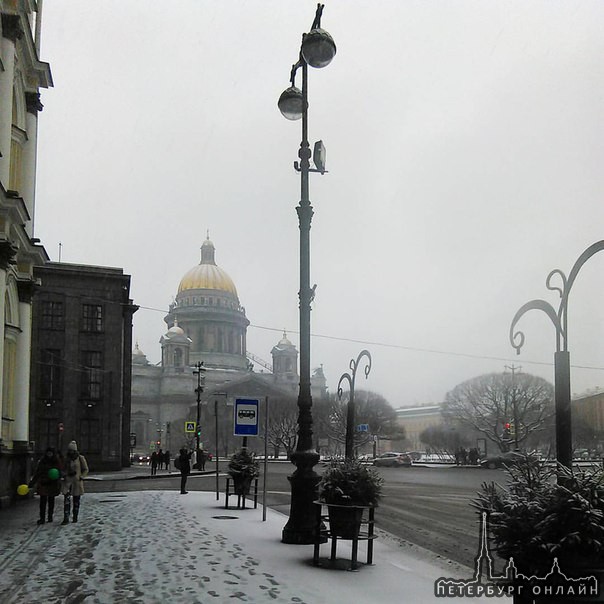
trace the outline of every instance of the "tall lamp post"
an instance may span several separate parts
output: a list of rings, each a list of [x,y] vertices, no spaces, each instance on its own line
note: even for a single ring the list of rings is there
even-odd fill
[[[354,399],[356,374],[357,370],[362,358],[366,356],[366,362],[364,370],[366,379],[370,373],[372,362],[371,355],[367,350],[363,350],[358,356],[356,360],[351,359],[350,364],[351,373],[344,373],[340,378],[337,389],[338,399],[341,400],[343,392],[341,385],[344,381],[348,382],[350,391],[349,394],[349,399],[347,407],[347,416],[345,440],[345,458],[348,460],[353,459],[354,455],[355,408],[355,403]]]
[[[324,5],[319,3],[310,33],[303,34],[299,58],[292,68],[290,80],[291,84],[280,96],[278,106],[283,116],[290,120],[302,119],[302,139],[298,155],[301,163],[295,162],[294,167],[301,173],[301,199],[297,209],[300,233],[300,287],[299,291],[300,337],[300,376],[298,402],[298,425],[296,450],[290,457],[296,469],[290,477],[291,491],[290,517],[282,533],[282,542],[293,544],[309,544],[314,542],[314,532],[315,518],[313,502],[316,498],[316,491],[319,478],[313,468],[320,458],[312,443],[312,403],[310,381],[310,306],[315,292],[310,286],[310,229],[313,212],[309,197],[309,172],[325,172],[324,160],[325,154],[321,140],[315,144],[313,160],[317,169],[310,169],[311,153],[308,140],[307,66],[322,68],[330,63],[336,52],[335,43],[329,34],[319,26]],[[299,68],[302,72],[302,90],[295,87],[295,77]]]
[[[531,300],[522,306],[515,315],[510,327],[510,342],[519,355],[525,340],[524,332],[520,331],[515,331],[516,325],[522,316],[530,310],[541,310],[549,317],[555,329],[556,339],[556,350],[554,355],[556,438],[556,458],[559,463],[569,468],[572,464],[571,400],[570,375],[570,357],[568,349],[568,330],[567,319],[569,295],[575,280],[582,266],[595,254],[604,250],[604,239],[591,245],[581,254],[573,266],[568,277],[559,269],[555,269],[550,272],[546,280],[547,289],[558,292],[561,299],[557,312],[551,304],[542,299]],[[558,276],[561,282],[561,286],[553,285],[552,280],[553,276]]]
[[[200,423],[201,399],[201,395],[203,392],[203,387],[205,382],[205,378],[204,374],[206,370],[201,361],[198,361],[195,365],[194,375],[197,375],[197,387],[195,388],[197,405],[196,412],[196,436],[195,467],[199,469],[199,462],[198,458],[200,447],[200,438],[201,434]]]

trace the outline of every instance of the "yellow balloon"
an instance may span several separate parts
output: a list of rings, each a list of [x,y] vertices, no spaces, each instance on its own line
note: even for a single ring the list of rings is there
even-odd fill
[[[23,496],[27,495],[28,494],[30,489],[29,489],[28,485],[24,484],[22,484],[18,486],[17,491],[18,495]]]

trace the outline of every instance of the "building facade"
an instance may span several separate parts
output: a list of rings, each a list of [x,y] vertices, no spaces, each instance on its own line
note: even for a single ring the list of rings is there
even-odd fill
[[[132,317],[137,308],[129,297],[130,277],[117,268],[50,262],[43,267],[36,267],[34,274],[41,284],[33,303],[33,318],[30,433],[36,453],[41,454],[49,445],[64,450],[71,440],[76,440],[80,449],[86,456],[92,470],[120,469],[129,464]]]
[[[186,273],[180,281],[176,297],[164,319],[168,330],[160,337],[161,361],[158,365],[152,365],[137,344],[132,355],[132,406],[131,429],[135,445],[132,452],[143,454],[160,447],[171,451],[191,442],[192,435],[184,432],[185,421],[196,418],[196,389],[198,382],[193,370],[197,363],[204,363],[202,404],[207,405],[209,394],[219,392],[260,393],[264,384],[265,394],[284,400],[296,396],[299,382],[297,362],[298,352],[285,333],[271,351],[272,365],[247,351],[247,328],[249,323],[234,283],[228,274],[216,264],[216,249],[208,237],[201,245],[201,261]],[[311,382],[313,399],[326,397],[326,381],[321,367],[314,372]],[[260,365],[263,369],[257,372],[254,365]]]
[[[16,497],[16,487],[27,480],[31,455],[29,424],[29,383],[31,348],[31,323],[32,299],[36,286],[34,268],[48,260],[45,250],[34,237],[33,221],[34,217],[38,115],[41,110],[40,89],[52,86],[52,79],[49,65],[39,60],[40,16],[37,11],[37,3],[32,0],[0,0],[0,315],[3,319],[0,324],[0,505],[8,503]]]
[[[442,406],[431,404],[396,409],[397,422],[405,431],[405,445],[409,450],[418,451],[425,451],[426,445],[422,442],[421,437],[422,432],[428,428],[435,427],[443,425]]]

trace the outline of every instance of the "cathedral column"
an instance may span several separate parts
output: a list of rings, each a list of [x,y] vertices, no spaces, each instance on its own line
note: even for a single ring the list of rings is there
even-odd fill
[[[18,282],[19,306],[19,326],[21,331],[17,339],[16,360],[15,391],[15,420],[13,428],[13,441],[20,441],[26,444],[29,440],[30,379],[31,358],[32,314],[32,298],[36,286],[33,281]]]
[[[4,356],[5,326],[5,311],[7,284],[7,271],[8,267],[13,261],[16,251],[15,247],[10,242],[4,242],[0,244],[0,417],[4,416],[3,401],[3,386],[4,382],[3,378]],[[0,442],[2,439],[2,431],[0,431]]]
[[[35,191],[37,156],[38,113],[43,107],[40,101],[40,97],[39,93],[26,92],[25,97],[27,110],[26,117],[26,123],[27,141],[23,148],[22,174],[20,195],[23,198],[31,219],[25,226],[26,231],[30,237],[33,236],[34,222]]]
[[[0,176],[0,181],[7,190],[9,181],[11,150],[13,93],[15,69],[15,50],[16,42],[24,33],[21,27],[19,15],[10,15],[2,13],[1,17],[2,33],[0,40],[0,56],[3,68],[0,72]]]

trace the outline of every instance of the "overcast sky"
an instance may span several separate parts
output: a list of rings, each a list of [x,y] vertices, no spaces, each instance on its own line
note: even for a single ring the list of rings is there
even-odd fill
[[[325,141],[328,175],[311,174],[310,194],[315,213],[311,233],[311,284],[318,284],[312,312],[311,367],[322,364],[332,392],[351,359],[366,347],[373,355],[373,368],[366,382],[360,372],[356,386],[381,392],[395,407],[438,402],[458,383],[483,373],[504,371],[511,364],[553,381],[554,329],[544,313],[530,312],[521,323],[527,343],[518,357],[507,336],[515,311],[530,299],[544,297],[557,308],[558,299],[544,287],[547,274],[556,267],[568,273],[578,256],[591,244],[604,238],[604,2],[598,1],[394,1],[331,0],[324,9],[322,25],[335,39],[338,55],[322,70],[309,69],[309,139]],[[299,53],[301,37],[314,20],[315,1],[95,0],[48,0],[44,4],[41,58],[51,64],[55,87],[43,92],[40,119],[35,232],[53,259],[76,263],[121,267],[132,276],[131,296],[141,308],[134,318],[134,338],[153,363],[160,361],[159,339],[166,329],[163,317],[183,275],[201,259],[199,249],[209,229],[218,264],[233,278],[249,321],[248,350],[267,361],[284,328],[298,347],[299,230],[295,208],[300,198],[300,178],[293,168],[301,137],[301,123],[284,120],[276,105]],[[569,327],[573,393],[604,385],[604,251],[584,265],[570,296]]]

